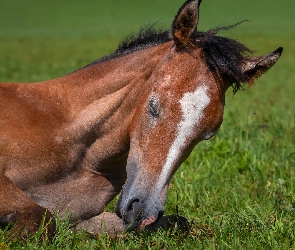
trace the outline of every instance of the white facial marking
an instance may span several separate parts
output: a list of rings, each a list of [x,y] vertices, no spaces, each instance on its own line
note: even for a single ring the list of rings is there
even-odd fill
[[[178,132],[176,137],[169,151],[164,165],[161,173],[159,179],[157,187],[157,191],[161,191],[164,186],[168,176],[174,163],[181,151],[188,137],[190,137],[194,131],[195,126],[200,120],[203,116],[203,112],[208,105],[210,101],[210,99],[206,93],[207,87],[202,86],[193,91],[195,92],[185,93],[181,100],[179,101],[181,106],[182,114],[182,119],[178,125]]]

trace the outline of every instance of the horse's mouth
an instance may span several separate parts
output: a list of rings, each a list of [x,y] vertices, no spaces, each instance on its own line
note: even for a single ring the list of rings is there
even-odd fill
[[[150,225],[157,224],[155,223],[159,220],[153,215],[152,216],[146,219],[141,220],[140,224],[139,224],[138,228],[141,232],[143,230],[148,226],[152,226]]]
[[[125,223],[127,232],[128,231],[131,231],[136,230],[140,231],[147,230],[152,230],[157,227],[157,224],[161,219],[164,213],[165,212],[159,212],[158,217],[157,217],[154,215],[152,215],[146,218],[147,217],[142,217],[141,219],[133,221],[134,222],[129,223]]]

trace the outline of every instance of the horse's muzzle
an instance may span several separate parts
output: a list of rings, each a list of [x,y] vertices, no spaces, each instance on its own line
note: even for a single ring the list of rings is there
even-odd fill
[[[147,229],[156,224],[160,220],[164,213],[164,207],[151,200],[154,200],[150,198],[146,200],[138,198],[134,198],[129,200],[130,201],[125,201],[123,195],[121,195],[117,205],[116,211],[117,215],[123,219],[125,229],[128,231],[137,230],[142,230]]]
[[[165,186],[163,189],[157,190],[155,184],[156,181],[154,176],[152,173],[141,171],[144,167],[138,165],[137,161],[129,159],[127,165],[127,181],[123,186],[121,194],[117,203],[116,214],[123,220],[124,224],[125,230],[142,230],[146,229],[155,224],[160,220],[164,213],[164,206],[166,198],[166,193],[167,189]]]

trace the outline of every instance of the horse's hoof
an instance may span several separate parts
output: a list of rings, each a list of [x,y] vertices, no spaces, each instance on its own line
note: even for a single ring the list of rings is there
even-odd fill
[[[100,235],[106,233],[112,237],[117,237],[123,234],[124,229],[123,222],[115,213],[104,212],[99,215],[91,218],[88,220],[83,221],[76,226],[77,231],[82,231],[82,230],[86,231],[89,235],[95,236]]]

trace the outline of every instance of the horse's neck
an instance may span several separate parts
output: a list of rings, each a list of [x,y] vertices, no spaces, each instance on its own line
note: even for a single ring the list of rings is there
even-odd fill
[[[76,138],[79,135],[83,136],[88,133],[91,133],[99,128],[103,129],[103,131],[111,129],[116,124],[117,126],[121,125],[123,120],[130,119],[136,107],[136,104],[141,94],[144,90],[146,86],[146,82],[153,70],[157,65],[160,59],[160,51],[164,49],[159,46],[135,52],[125,56],[120,57],[107,61],[92,65],[61,78],[55,80],[55,84],[63,94],[58,94],[64,96],[67,102],[68,113],[73,119],[69,129]]]

